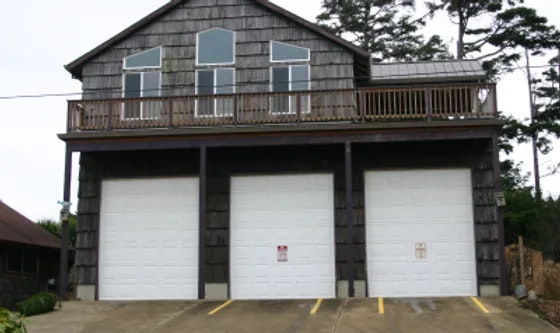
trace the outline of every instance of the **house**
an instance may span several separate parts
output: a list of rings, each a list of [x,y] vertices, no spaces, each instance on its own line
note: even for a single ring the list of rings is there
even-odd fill
[[[64,200],[69,201],[72,152],[80,152],[76,273],[78,298],[90,300],[203,299],[266,299],[332,297],[397,297],[495,295],[505,292],[502,213],[495,200],[500,190],[497,138],[503,123],[497,119],[496,84],[487,82],[480,64],[471,61],[389,64],[371,64],[368,53],[266,0],[179,0],[170,2],[65,67],[83,86],[83,99],[68,101],[68,131],[59,135],[66,145]]]
[[[60,249],[60,240],[1,201],[0,202],[0,307],[12,308],[17,301],[23,300],[38,292],[47,290],[49,280],[57,278]]]

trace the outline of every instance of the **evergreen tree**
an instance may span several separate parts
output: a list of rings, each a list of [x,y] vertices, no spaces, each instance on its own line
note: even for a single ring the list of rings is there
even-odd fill
[[[545,177],[556,173],[560,168],[560,163],[550,165],[548,171],[544,175],[540,173],[539,159],[539,155],[545,155],[550,153],[553,149],[553,139],[560,139],[560,77],[556,68],[559,58],[555,56],[550,62],[553,66],[534,79],[532,75],[527,75],[530,81],[531,97],[531,117],[521,122],[515,122],[510,124],[507,128],[510,134],[513,133],[512,137],[516,138],[518,143],[531,143],[533,147],[533,163],[536,197],[541,198],[541,191],[540,180]],[[525,70],[531,71],[529,67]]]
[[[537,142],[537,147],[542,154],[548,154],[552,149],[552,138],[560,139],[560,78],[558,72],[555,67],[551,67],[538,78],[534,79],[532,83],[534,88],[533,90],[535,114],[533,121],[527,125],[523,125],[519,126],[521,142],[525,142],[530,138],[535,137]],[[557,64],[558,58],[556,57],[550,60],[550,64]]]
[[[522,58],[522,54],[526,49],[533,53],[539,53],[545,50],[557,48],[560,43],[559,32],[548,21],[546,17],[538,15],[535,9],[522,6],[525,0],[428,0],[427,5],[430,13],[433,14],[443,10],[447,13],[450,19],[458,28],[457,37],[457,49],[456,54],[458,59],[471,58],[482,62],[490,77],[495,77],[502,73],[510,71],[515,62]]]
[[[426,24],[427,16],[413,18],[412,1],[380,0],[322,0],[322,12],[317,18],[319,24],[336,34],[351,40],[355,44],[369,51],[372,55],[372,61],[405,61],[424,60],[447,59],[451,58],[447,48],[440,36],[435,35],[427,39],[423,35],[421,30]]]

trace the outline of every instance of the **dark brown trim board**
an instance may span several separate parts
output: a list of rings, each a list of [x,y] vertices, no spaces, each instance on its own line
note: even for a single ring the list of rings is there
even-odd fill
[[[81,139],[68,140],[67,144],[73,152],[115,151],[121,151],[200,148],[201,146],[212,147],[245,147],[324,144],[343,144],[347,141],[355,143],[369,143],[392,142],[452,140],[469,139],[489,139],[495,136],[499,129],[493,126],[482,126],[484,127],[452,128],[444,128],[400,129],[388,131],[351,131],[303,133],[299,132],[288,135],[284,133],[264,133],[249,135],[237,135],[233,134],[216,136],[172,136],[141,138]]]
[[[60,266],[58,294],[61,299],[67,289],[68,261],[68,221],[63,219],[62,223],[61,234],[61,243]],[[72,151],[66,144],[65,159],[64,178],[63,201],[67,204],[70,200],[71,184],[72,162]],[[69,213],[69,211],[65,211],[70,207],[63,207],[61,213]]]
[[[508,293],[507,270],[505,255],[505,232],[503,210],[504,209],[496,206],[496,217],[498,221],[498,232],[499,254],[500,283],[500,294],[505,297]],[[497,136],[492,139],[492,148],[494,172],[495,184],[495,192],[502,192],[502,186],[500,168],[499,151],[498,138]]]
[[[354,287],[354,261],[353,220],[353,201],[352,166],[352,145],[350,141],[345,142],[345,203],[346,207],[345,208],[347,247],[348,269],[348,297],[354,297],[355,292]]]
[[[206,229],[207,199],[207,148],[203,145],[200,149],[199,172],[199,256],[198,293],[199,299],[205,299],[205,281],[206,283],[205,273],[206,243],[205,245]]]

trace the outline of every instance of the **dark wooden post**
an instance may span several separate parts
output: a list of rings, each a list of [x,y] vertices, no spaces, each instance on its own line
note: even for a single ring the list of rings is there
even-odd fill
[[[64,183],[63,194],[63,207],[60,214],[61,226],[61,241],[60,264],[60,268],[58,288],[58,294],[60,299],[62,299],[67,288],[68,260],[68,230],[70,197],[71,185],[72,159],[72,152],[67,145],[65,155]]]
[[[503,297],[509,294],[507,279],[507,269],[505,255],[505,231],[503,215],[503,208],[495,206],[498,225],[499,258],[500,286],[500,292]],[[492,140],[492,153],[494,173],[494,192],[501,192],[502,190],[499,155],[499,149],[498,138],[496,135]]]
[[[351,142],[346,140],[345,147],[345,179],[346,187],[345,185],[346,207],[345,213],[346,219],[347,242],[348,278],[348,297],[355,297],[354,282],[354,255],[353,232],[353,201],[352,166],[352,157]]]
[[[361,117],[361,122],[364,123],[366,122],[366,111],[367,113],[366,106],[366,94],[365,90],[360,90],[358,91],[359,99],[359,110]]]
[[[73,108],[74,103],[69,101],[68,100],[67,117],[67,133],[69,133],[75,128],[73,128],[75,125],[73,121],[72,122],[73,116],[73,114],[72,114],[74,107]]]
[[[496,84],[492,84],[491,87],[492,91],[493,103],[493,116],[497,118],[499,114],[497,100],[497,86]]]
[[[297,120],[296,120],[298,123],[301,122],[301,109],[302,105],[301,100],[302,95],[298,93],[296,95],[296,104]]]
[[[171,129],[174,127],[173,122],[174,111],[173,108],[174,98],[170,99],[169,104],[168,124],[168,128]]]
[[[425,88],[425,105],[427,121],[431,121],[432,119],[432,115],[433,111],[432,106],[432,89],[430,88]]]
[[[205,299],[205,247],[206,225],[207,189],[207,147],[203,145],[200,149],[200,158],[199,162],[200,166],[199,173],[199,254],[198,295],[199,299]]]
[[[234,126],[237,127],[238,127],[238,97],[239,96],[235,95],[233,97],[233,116]]]
[[[108,102],[108,112],[107,129],[109,131],[111,131],[113,127],[113,107],[115,107],[115,103]]]

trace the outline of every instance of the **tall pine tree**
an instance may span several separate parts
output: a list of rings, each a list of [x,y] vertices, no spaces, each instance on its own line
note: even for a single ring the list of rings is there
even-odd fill
[[[516,61],[520,60],[524,51],[528,50],[533,53],[557,48],[559,44],[559,35],[557,30],[548,22],[547,18],[538,14],[535,9],[523,6],[524,0],[426,0],[427,7],[432,14],[442,11],[447,13],[452,23],[457,26],[457,46],[456,55],[458,59],[470,58],[480,60],[490,77],[495,77],[502,73],[510,71]]]
[[[481,61],[490,78],[497,78],[502,74],[518,68],[517,63],[526,52],[526,57],[543,54],[549,50],[556,50],[560,45],[560,34],[554,26],[549,23],[547,18],[538,14],[535,9],[523,5],[525,0],[428,0],[427,5],[430,13],[446,12],[450,19],[457,27],[457,48],[456,53],[458,59],[469,58]],[[514,133],[519,142],[531,142],[533,146],[533,164],[535,183],[535,191],[537,198],[541,197],[539,161],[539,152],[546,155],[552,148],[551,136],[558,136],[556,127],[560,118],[557,113],[552,112],[554,96],[548,86],[542,86],[535,93],[541,104],[532,102],[530,122],[513,121],[508,123],[505,128],[505,133]],[[545,73],[546,81],[554,83],[555,79]],[[534,92],[531,75],[528,76],[530,90]],[[527,66],[528,75],[532,72],[531,67]]]
[[[447,59],[451,57],[447,47],[440,36],[435,35],[427,39],[422,35],[422,29],[426,23],[427,16],[414,18],[411,1],[395,0],[322,0],[322,12],[317,18],[318,23],[336,34],[346,38],[370,52],[374,61],[403,61],[426,60]]]

